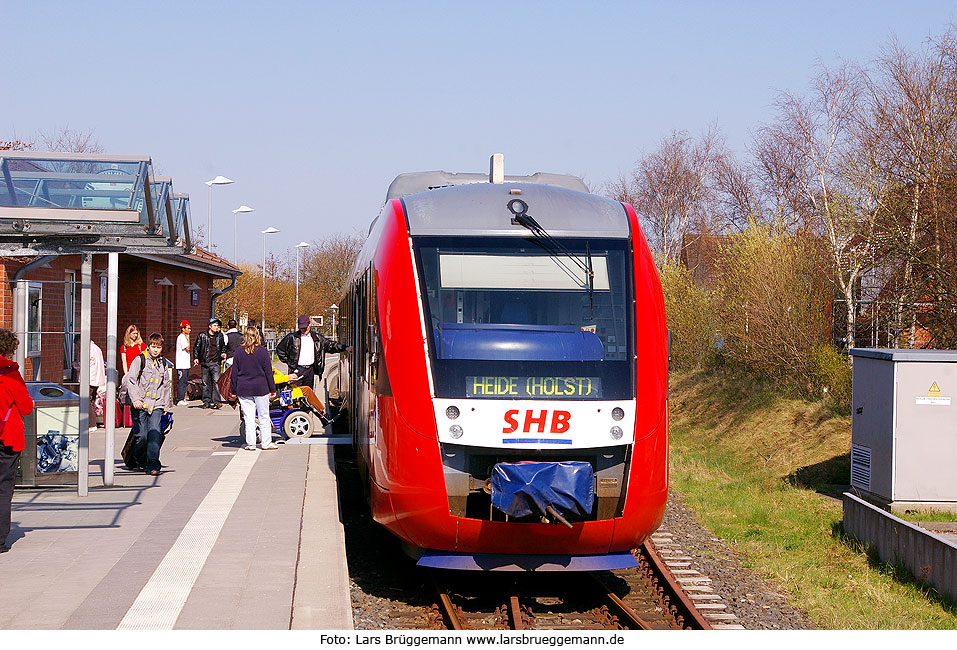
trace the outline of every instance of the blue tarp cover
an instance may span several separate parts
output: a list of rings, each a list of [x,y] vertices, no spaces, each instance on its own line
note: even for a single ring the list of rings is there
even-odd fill
[[[561,514],[584,516],[591,512],[594,500],[594,473],[590,463],[578,461],[561,462],[541,462],[499,463],[494,466],[491,478],[491,503],[498,509],[509,516],[522,517],[533,514],[546,515],[546,506],[551,505]]]

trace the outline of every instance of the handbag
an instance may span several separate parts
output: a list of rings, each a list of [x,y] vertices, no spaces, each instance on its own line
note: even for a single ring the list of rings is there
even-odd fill
[[[217,382],[220,395],[224,401],[228,402],[234,409],[237,407],[238,399],[236,395],[231,392],[231,377],[232,365],[221,374],[221,375]]]

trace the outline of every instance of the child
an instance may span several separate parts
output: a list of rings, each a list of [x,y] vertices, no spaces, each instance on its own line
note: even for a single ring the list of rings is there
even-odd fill
[[[155,476],[159,475],[161,466],[159,456],[162,439],[161,420],[165,411],[170,410],[171,404],[171,393],[169,363],[162,355],[164,340],[159,333],[150,334],[147,351],[136,358],[130,366],[128,376],[128,394],[133,406],[133,416],[138,422],[138,429],[133,448],[134,456],[141,467],[149,474]]]

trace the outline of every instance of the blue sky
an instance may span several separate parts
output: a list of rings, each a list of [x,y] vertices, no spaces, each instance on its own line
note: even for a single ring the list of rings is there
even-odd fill
[[[233,209],[244,203],[257,210],[239,219],[239,259],[261,260],[262,230],[271,225],[281,230],[268,241],[274,253],[337,232],[364,232],[381,206],[389,183],[399,172],[433,170],[487,172],[489,155],[503,152],[507,175],[545,171],[580,175],[594,188],[626,172],[674,128],[697,134],[716,122],[735,150],[744,150],[751,130],[772,117],[769,107],[777,90],[803,90],[817,63],[832,64],[843,58],[866,64],[894,37],[915,48],[957,19],[954,2],[497,2],[313,2],[57,2],[1,0],[4,80],[0,87],[0,139],[34,139],[38,132],[64,128],[91,132],[108,153],[150,155],[158,172],[173,177],[175,190],[191,194],[194,223],[206,225],[208,180],[221,173],[237,182],[213,191],[213,237],[218,252],[232,258]]]

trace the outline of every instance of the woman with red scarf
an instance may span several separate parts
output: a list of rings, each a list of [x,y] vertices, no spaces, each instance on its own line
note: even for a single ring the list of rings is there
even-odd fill
[[[9,548],[6,543],[11,528],[11,509],[14,483],[19,456],[25,445],[23,420],[23,416],[32,412],[34,404],[28,393],[17,363],[11,360],[19,343],[15,334],[9,330],[0,329],[0,553],[8,552]]]

